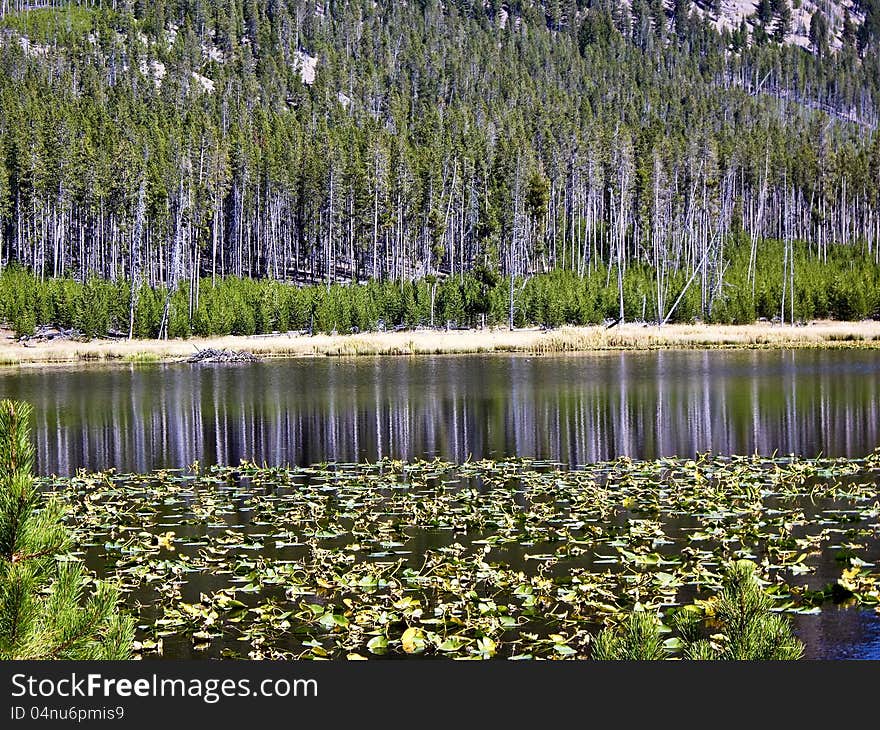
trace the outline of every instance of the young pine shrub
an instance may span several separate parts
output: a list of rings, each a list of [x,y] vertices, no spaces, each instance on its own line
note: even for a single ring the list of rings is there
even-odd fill
[[[682,658],[692,660],[729,660],[744,661],[797,660],[803,656],[803,645],[794,635],[789,621],[783,616],[773,613],[771,600],[759,584],[753,562],[741,560],[731,564],[728,568],[715,613],[720,626],[720,637],[711,641],[703,637],[699,621],[682,612],[676,615],[674,624],[680,636]],[[602,630],[593,642],[592,658],[598,660],[654,660],[667,658],[669,654],[663,645],[660,632],[660,624],[656,617],[645,612],[633,612],[620,631]]]
[[[728,570],[715,614],[723,628],[726,641],[716,652],[716,659],[735,660],[795,660],[803,656],[803,645],[794,635],[789,622],[784,616],[771,612],[772,601],[760,586],[756,576],[754,564],[747,560],[740,560],[732,564]]]
[[[617,633],[607,629],[601,631],[593,643],[592,658],[596,660],[624,660],[631,661],[658,660],[668,658],[660,636],[659,622],[655,616],[643,611],[634,611],[629,617],[621,632]]]
[[[59,560],[59,556],[69,542],[69,535],[62,521],[63,513],[58,501],[44,499],[37,489],[33,475],[34,452],[29,435],[30,406],[4,399],[0,404],[0,660],[36,660],[59,659],[92,660],[124,659],[129,657],[133,638],[134,623],[131,618],[117,612],[118,590],[105,582],[90,583],[80,563]]]

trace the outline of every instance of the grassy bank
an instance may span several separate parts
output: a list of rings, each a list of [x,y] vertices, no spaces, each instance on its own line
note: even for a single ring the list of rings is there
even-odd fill
[[[161,340],[118,340],[96,339],[88,341],[57,340],[22,344],[7,330],[0,340],[0,364],[9,366],[112,362],[150,363],[183,360],[201,348],[244,350],[265,358],[326,356],[367,356],[522,352],[536,355],[614,350],[698,349],[880,348],[880,321],[847,322],[822,321],[798,327],[764,323],[748,325],[669,325],[662,327],[628,324],[608,329],[602,326],[562,328],[544,331],[539,329],[433,330],[364,333],[355,335],[306,335],[291,333],[263,336],[238,336]]]

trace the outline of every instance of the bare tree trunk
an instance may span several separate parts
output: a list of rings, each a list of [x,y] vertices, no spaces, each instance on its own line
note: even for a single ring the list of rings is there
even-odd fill
[[[184,192],[184,177],[181,173],[178,195],[178,203],[175,218],[175,229],[171,255],[170,268],[167,278],[167,288],[159,330],[159,339],[167,340],[171,300],[177,286],[183,235],[184,213],[187,204]]]
[[[130,256],[131,278],[131,286],[128,339],[133,340],[135,318],[141,281],[141,267],[140,263],[141,253],[141,242],[146,204],[145,194],[146,190],[146,171],[141,178],[136,206],[135,221],[135,226],[131,242]]]

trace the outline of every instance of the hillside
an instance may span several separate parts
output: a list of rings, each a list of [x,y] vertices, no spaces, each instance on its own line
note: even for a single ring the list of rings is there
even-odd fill
[[[880,62],[880,3],[822,4],[826,30],[805,21],[817,6],[766,0],[758,6],[644,2],[456,4],[347,1],[324,4],[294,0],[173,0],[22,9],[5,2],[0,27],[0,254],[4,265],[21,264],[42,280],[48,277],[99,278],[130,282],[133,318],[141,288],[181,293],[190,327],[199,304],[199,278],[233,276],[305,283],[469,277],[483,288],[561,268],[616,284],[620,308],[663,319],[674,315],[682,290],[698,291],[701,316],[716,314],[740,279],[755,298],[758,261],[776,261],[783,282],[806,269],[799,259],[828,264],[842,245],[868,264],[880,256]],[[165,298],[162,329],[167,333],[169,300]]]
[[[844,25],[848,17],[856,29],[864,23],[866,7],[857,2],[830,0],[802,0],[790,4],[790,22],[783,42],[811,49],[810,29],[813,16],[819,11],[826,22],[828,44],[831,49],[840,50],[844,44]],[[694,12],[709,19],[717,30],[735,31],[745,22],[751,34],[760,24],[759,19],[761,10],[759,0],[721,0],[720,7],[711,8],[707,6],[695,5]]]

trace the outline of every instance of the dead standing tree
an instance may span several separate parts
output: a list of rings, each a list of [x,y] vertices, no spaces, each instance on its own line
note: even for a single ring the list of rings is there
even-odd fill
[[[167,340],[168,335],[171,301],[179,283],[181,270],[181,252],[183,247],[189,202],[189,188],[184,183],[191,166],[187,158],[181,169],[178,188],[171,259],[167,275],[167,287],[159,329],[158,338]]]
[[[130,245],[131,287],[129,315],[129,323],[128,340],[133,339],[137,306],[142,277],[141,258],[141,245],[146,205],[146,169],[141,176],[138,193],[135,216],[135,225]],[[145,152],[145,167],[147,155]]]

